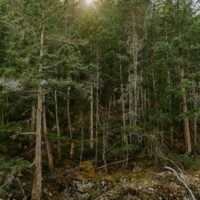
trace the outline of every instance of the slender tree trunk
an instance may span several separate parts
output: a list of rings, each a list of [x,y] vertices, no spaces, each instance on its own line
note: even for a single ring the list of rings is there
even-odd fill
[[[57,97],[57,93],[56,89],[54,93],[55,103],[55,110],[56,124],[56,129],[58,140],[57,147],[57,151],[59,160],[61,160],[61,145],[60,136],[61,138],[60,129],[59,121],[58,112],[58,102]]]
[[[137,62],[138,56],[138,51],[134,57],[134,119],[133,123],[136,127],[137,124],[138,110],[138,66],[137,68],[138,64],[138,60]]]
[[[157,93],[156,88],[155,74],[153,70],[152,72],[152,78],[153,82],[152,80],[154,94],[156,97],[156,91]]]
[[[107,136],[106,138],[107,133],[106,135],[107,129],[106,131],[107,127],[106,128],[107,125],[106,124],[107,122],[103,124],[103,148],[102,157],[104,164],[105,168],[104,166],[105,173],[107,173],[107,169],[106,154],[106,150],[107,142],[106,140]]]
[[[35,158],[34,162],[35,166],[34,177],[32,192],[32,200],[40,200],[42,195],[42,152],[42,117],[43,103],[44,93],[42,84],[40,83],[38,87],[37,98],[37,106],[36,125],[36,139],[35,154]],[[43,12],[42,19],[41,29],[40,40],[40,57],[41,61],[44,53],[44,51],[43,53],[44,45],[44,33],[45,29],[44,18],[44,14]],[[43,69],[43,67],[42,60],[39,67],[39,72],[41,73]]]
[[[43,90],[41,85],[39,85],[38,88],[37,102],[38,102],[37,106],[37,110],[36,127],[36,141],[35,154],[35,158],[34,162],[35,166],[34,179],[32,193],[32,200],[39,200],[41,199],[42,187],[42,154],[41,150],[42,146],[41,147],[42,141],[41,132],[42,124],[42,120],[43,94]]]
[[[144,115],[144,93],[142,85],[140,88],[140,102],[141,106],[140,104],[141,108],[141,112],[140,115],[141,115],[143,119]]]
[[[94,147],[94,124],[93,120],[94,110],[94,103],[93,90],[93,86],[91,83],[90,92],[90,148],[93,149]]]
[[[36,106],[34,105],[32,105],[32,109],[31,118],[31,131],[33,131],[34,133],[36,126]]]
[[[133,124],[136,125],[137,125],[138,109],[138,60],[139,52],[141,48],[141,42],[138,34],[136,30],[136,25],[134,13],[132,13],[132,43],[131,47],[132,51],[133,67],[133,86],[134,102],[133,107],[134,115]]]
[[[95,166],[97,169],[98,161],[98,136],[99,120],[99,68],[98,63],[99,65],[98,59],[99,61],[99,57],[98,46],[97,49],[97,64],[96,79],[96,142],[95,157]]]
[[[174,146],[174,129],[172,124],[170,124],[170,140],[171,146]],[[171,85],[171,80],[170,71],[171,70],[167,69],[167,82],[170,87]],[[171,100],[170,98],[169,107],[170,112],[172,112],[172,105]]]
[[[134,96],[133,98],[132,83],[132,76],[133,75],[129,74],[129,80],[128,89],[129,103],[129,125],[133,125],[133,120],[134,116],[133,118],[133,111],[134,113],[133,108],[133,100]]]
[[[171,146],[174,146],[174,129],[172,125],[170,128],[170,140]]]
[[[81,135],[81,150],[80,157],[80,161],[79,166],[81,164],[83,156],[84,144],[84,135],[83,122],[83,117],[81,112],[80,121]]]
[[[70,88],[68,88],[67,91],[67,111],[68,121],[68,125],[70,136],[71,143],[70,146],[70,158],[72,158],[74,154],[74,149],[73,136],[71,123],[70,110]]]
[[[1,124],[3,127],[4,123],[4,112],[2,110],[1,115]]]
[[[194,148],[196,152],[197,149],[197,142],[198,144],[197,139],[197,118],[196,115],[193,119],[193,123],[194,135]],[[197,96],[195,86],[194,84],[193,89],[193,98],[194,98],[193,102],[194,110],[198,109],[197,108]]]
[[[47,137],[48,132],[47,129],[46,114],[46,108],[44,104],[43,109],[43,128],[45,137],[45,141],[47,154],[48,162],[49,170],[52,172],[54,168],[53,161],[53,157],[52,152],[51,145]]]
[[[143,106],[145,111],[146,111],[147,107],[147,92],[145,88],[144,90],[144,102],[143,100],[144,105]],[[147,120],[147,116],[146,112],[143,113],[145,114],[144,118],[144,122],[148,121]]]
[[[121,102],[122,112],[122,116],[123,128],[125,129],[126,125],[125,110],[124,94],[123,81],[122,66],[120,63],[120,77],[121,85],[120,83],[121,95]],[[125,130],[123,132],[122,140],[125,141],[125,136],[126,138],[125,131]]]
[[[184,120],[184,131],[186,146],[186,153],[189,153],[189,155],[192,151],[192,147],[191,138],[189,124],[189,120],[190,119],[186,118]],[[187,103],[186,91],[185,87],[182,87],[182,91],[183,107],[183,113],[187,113],[188,112]],[[182,80],[183,80],[185,76],[185,72],[182,66],[180,70],[181,81]]]

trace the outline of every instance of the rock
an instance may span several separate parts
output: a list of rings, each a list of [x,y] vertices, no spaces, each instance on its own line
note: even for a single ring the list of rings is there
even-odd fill
[[[154,191],[154,188],[148,188],[148,190],[153,191]]]
[[[172,173],[169,171],[165,171],[160,173],[155,177],[155,178],[159,180],[164,180],[168,177],[172,176]]]
[[[82,182],[78,181],[73,181],[73,187],[76,191],[81,192],[85,191],[84,190]]]
[[[127,178],[120,178],[119,181],[122,186],[123,184],[123,187],[127,187],[130,182]]]
[[[112,188],[112,183],[109,181],[105,179],[102,179],[100,182],[99,188],[103,191],[106,191]]]
[[[95,183],[91,181],[89,182],[85,185],[85,188],[90,189],[95,187]]]
[[[142,166],[140,166],[136,163],[134,163],[134,168],[133,166],[132,172],[137,173],[137,172],[141,172],[143,170]]]
[[[90,200],[91,199],[91,195],[88,193],[84,193],[82,194],[78,192],[76,192],[75,195],[75,199],[78,200]]]
[[[68,193],[68,189],[65,189],[63,192],[63,194],[66,199],[70,199],[71,196],[69,192]]]

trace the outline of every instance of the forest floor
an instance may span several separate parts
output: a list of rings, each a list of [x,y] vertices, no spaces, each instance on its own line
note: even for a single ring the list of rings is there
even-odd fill
[[[45,172],[43,182],[43,199],[46,200],[188,200],[193,199],[200,200],[200,170],[192,171],[183,171],[184,175],[180,176],[195,196],[192,198],[188,190],[173,172],[163,167],[156,168],[154,164],[144,161],[132,163],[131,168],[124,170],[122,163],[110,166],[107,174],[103,169],[96,171],[92,161],[86,161],[81,163],[80,168],[74,168],[66,163],[62,165],[62,167],[55,169],[53,173]],[[20,186],[14,181],[10,188],[3,188],[9,192],[3,198],[0,194],[0,200],[14,199],[17,200],[29,200],[30,198],[32,183],[32,179],[29,172],[22,172],[19,178],[20,182]]]
[[[53,182],[45,186],[44,191],[44,195],[45,199],[54,200],[127,200],[125,199],[134,200],[187,200],[192,199],[191,195],[183,184],[174,174],[174,173],[164,168],[157,169],[153,166],[146,166],[137,162],[132,170],[123,170],[121,169],[117,171],[108,173],[107,174],[101,171],[95,172],[94,167],[91,161],[87,161],[81,164],[80,169],[75,169],[70,172],[63,169],[55,174]],[[200,199],[200,171],[184,171],[184,175],[183,179],[186,184],[191,190],[194,195],[196,200]]]

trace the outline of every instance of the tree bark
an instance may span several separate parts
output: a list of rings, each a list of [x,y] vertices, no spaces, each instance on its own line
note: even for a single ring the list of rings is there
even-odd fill
[[[59,160],[61,160],[61,145],[60,136],[61,138],[60,129],[59,121],[58,112],[58,104],[57,97],[57,93],[56,89],[54,93],[55,101],[55,110],[56,124],[56,130],[58,139],[57,148],[57,152]]]
[[[122,116],[123,128],[125,129],[126,125],[125,110],[124,94],[123,81],[122,66],[120,63],[120,77],[121,85],[120,83],[121,95],[121,102],[122,112]],[[123,132],[122,140],[125,141],[125,136],[126,138],[125,134],[125,130]]]
[[[104,122],[103,127],[103,139],[102,143],[103,141],[103,146],[102,157],[104,164],[105,168],[104,166],[105,173],[107,173],[107,169],[106,154],[106,150],[107,142],[106,140],[107,136],[106,138],[107,132],[106,134],[107,130],[107,126],[106,128],[107,124],[105,124],[109,122]]]
[[[43,91],[43,87],[41,83],[40,83],[38,87],[37,96],[37,106],[36,125],[36,139],[35,154],[35,158],[34,162],[35,166],[34,177],[32,192],[32,200],[40,200],[42,195],[42,152],[42,119],[43,101],[44,95]],[[42,59],[44,52],[43,53],[44,47],[44,33],[45,29],[44,18],[44,12],[42,15],[41,31],[40,38],[40,59],[42,60]],[[43,66],[42,61],[40,63],[39,69],[39,73],[41,73],[43,69]]]
[[[198,145],[197,138],[197,118],[198,117],[194,116],[193,121],[193,127],[194,131],[193,129],[194,133],[194,148],[196,151],[197,147],[197,143]],[[193,89],[193,98],[194,98],[193,102],[194,110],[196,110],[198,105],[197,104],[197,92],[194,84]]]
[[[170,125],[170,140],[171,146],[174,146],[174,129],[172,123]],[[171,85],[171,80],[170,71],[171,70],[167,69],[167,82],[170,87]],[[169,107],[170,112],[172,112],[172,103],[170,98]]]
[[[48,162],[49,170],[52,172],[54,168],[53,159],[52,151],[50,142],[49,141],[47,137],[47,132],[48,134],[47,129],[46,114],[46,108],[44,104],[43,109],[43,128],[45,137],[45,141],[47,153]]]
[[[92,107],[94,107],[93,103],[94,105],[93,90],[93,86],[91,82],[90,95],[90,148],[93,149],[94,147],[94,125],[93,118],[94,112],[94,108]]]
[[[98,63],[99,65],[98,61],[99,63],[99,57],[98,46],[97,49],[97,63],[96,78],[96,142],[95,157],[95,166],[97,169],[98,161],[98,136],[99,120],[99,68]]]
[[[189,154],[193,151],[192,150],[191,136],[190,133],[189,120],[190,119],[186,118],[184,120],[184,133],[185,137],[186,149],[186,153],[190,153]],[[188,111],[187,102],[186,91],[185,87],[182,87],[182,93],[183,109],[183,113],[187,113]],[[182,66],[180,70],[181,80],[183,80],[185,76],[185,72],[183,68]]]
[[[31,118],[31,131],[35,132],[33,131],[35,131],[36,123],[36,106],[34,105],[32,105],[32,109]]]
[[[74,149],[73,136],[71,123],[70,110],[70,88],[68,88],[67,91],[67,113],[68,121],[68,125],[70,136],[71,141],[70,148],[70,158],[72,158],[74,154]]]
[[[36,128],[36,139],[35,154],[35,158],[34,162],[35,166],[34,179],[33,183],[32,196],[32,200],[39,200],[41,199],[42,187],[42,154],[41,150],[42,146],[41,147],[42,141],[41,133],[42,123],[42,114],[43,94],[43,90],[41,85],[38,86],[37,105],[37,109]]]
[[[82,160],[83,156],[84,144],[84,134],[83,123],[83,119],[82,112],[80,118],[80,122],[81,136],[81,145],[80,160],[79,165],[81,165]]]

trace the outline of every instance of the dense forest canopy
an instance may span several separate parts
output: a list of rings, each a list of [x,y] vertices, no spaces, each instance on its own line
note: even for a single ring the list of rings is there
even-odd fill
[[[199,118],[200,114],[200,28],[199,1],[184,0],[17,0],[0,0],[0,7],[0,153],[0,171],[5,172],[0,183],[4,187],[7,180],[6,176],[12,172],[17,174],[25,170],[32,182],[32,194],[28,198],[35,200],[42,200],[42,181],[48,172],[53,174],[55,170],[66,164],[72,167],[80,166],[82,162],[89,160],[93,162],[96,170],[101,169],[108,173],[110,164],[120,162],[120,168],[129,168],[132,161],[142,158],[150,160],[158,165],[170,160],[174,162],[186,159],[194,165],[199,162],[200,128]]]

